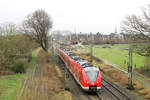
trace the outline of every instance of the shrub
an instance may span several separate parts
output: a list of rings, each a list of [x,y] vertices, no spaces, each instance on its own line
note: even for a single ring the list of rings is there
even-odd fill
[[[100,43],[100,41],[94,41],[93,44],[95,45],[99,45]]]
[[[86,42],[82,42],[82,45],[88,45],[90,43]]]
[[[47,58],[46,62],[48,63],[52,60],[50,58]]]
[[[26,70],[29,66],[28,58],[22,58],[18,59],[18,60],[24,63],[24,67]]]
[[[16,73],[25,73],[25,69],[24,64],[22,61],[17,61],[17,63],[12,67],[12,71],[14,71]]]

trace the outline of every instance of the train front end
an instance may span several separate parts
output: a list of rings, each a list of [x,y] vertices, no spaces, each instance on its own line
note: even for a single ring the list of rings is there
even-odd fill
[[[98,68],[94,67],[87,67],[85,68],[84,69],[84,73],[83,71],[84,77],[84,85],[83,90],[88,91],[97,91],[101,90],[101,85],[102,77],[101,72]]]

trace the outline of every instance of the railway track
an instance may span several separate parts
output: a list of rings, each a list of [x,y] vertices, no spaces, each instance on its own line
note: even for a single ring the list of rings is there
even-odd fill
[[[81,92],[78,91],[78,95],[81,95],[83,97],[82,100],[85,100],[83,99],[88,100],[134,100],[134,99],[121,89],[116,86],[107,80],[103,77],[102,80],[102,86],[105,90],[105,95],[106,93],[106,91],[110,93],[104,96],[102,96],[100,92],[95,92],[94,96],[92,93],[92,95],[87,93],[87,94],[84,93],[80,91]],[[111,99],[106,96],[110,95],[114,98]],[[77,92],[75,91],[74,93],[76,94]],[[82,98],[78,98],[79,100]],[[73,90],[74,92],[74,89]]]
[[[98,93],[94,92],[91,94],[87,95],[89,100],[105,100],[103,99],[102,99],[100,95]]]
[[[102,87],[111,94],[112,94],[112,95],[115,99],[116,100],[135,100],[138,99],[130,95],[125,91],[124,90],[119,88],[113,84],[111,83],[103,77],[102,80]],[[96,60],[101,60],[99,61],[103,60],[99,58],[94,56]],[[121,70],[122,71],[126,73],[128,72]],[[101,95],[99,93],[96,94]],[[106,100],[104,99],[102,98],[102,100]],[[115,67],[118,68],[120,67]]]
[[[65,65],[63,64],[62,64],[61,60],[58,59],[60,58],[56,58],[60,61],[56,61],[60,64],[58,65],[61,65],[61,69],[63,70],[66,75],[67,72],[69,76],[66,80],[65,78],[65,83],[67,87],[69,87],[70,92],[74,95],[74,100],[105,100],[101,98],[101,95],[95,92],[84,92],[79,86],[78,84],[77,86],[77,83],[74,79],[73,77],[67,69],[65,69]]]
[[[103,78],[102,81],[103,79],[102,83],[102,87],[109,92],[109,93],[108,95],[106,91],[103,91],[103,94],[100,92],[102,91],[98,92],[91,92],[87,93],[81,90],[82,89],[78,87],[77,84],[71,74],[69,74],[69,79],[66,80],[68,81],[67,84],[69,83],[70,84],[69,86],[71,91],[75,96],[75,100],[134,100],[132,99],[128,96],[126,94],[122,93],[122,91],[117,88],[108,81],[107,80]],[[111,99],[109,98],[111,98],[110,94],[114,97],[113,98]],[[65,68],[64,64],[63,67]],[[68,69],[67,72],[69,73]],[[116,99],[112,99],[114,98],[115,98]],[[102,95],[104,94],[106,95]]]
[[[109,81],[104,78],[102,78],[103,82],[102,80],[102,86],[110,93],[118,100],[134,100],[134,99],[121,89],[117,87],[113,84],[109,82],[107,82]]]

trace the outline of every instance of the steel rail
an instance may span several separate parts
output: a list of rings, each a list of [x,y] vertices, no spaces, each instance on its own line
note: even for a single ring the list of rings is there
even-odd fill
[[[116,87],[115,85],[109,82],[104,78],[102,78],[102,86],[108,91],[118,100],[133,100],[133,98],[131,97],[121,89]]]

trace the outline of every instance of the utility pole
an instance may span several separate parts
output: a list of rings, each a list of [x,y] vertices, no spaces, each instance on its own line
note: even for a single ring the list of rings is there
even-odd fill
[[[133,75],[132,66],[132,57],[133,47],[131,46],[129,50],[129,59],[128,72],[128,87],[127,88],[131,90],[135,89],[134,88],[133,86],[132,73]]]

